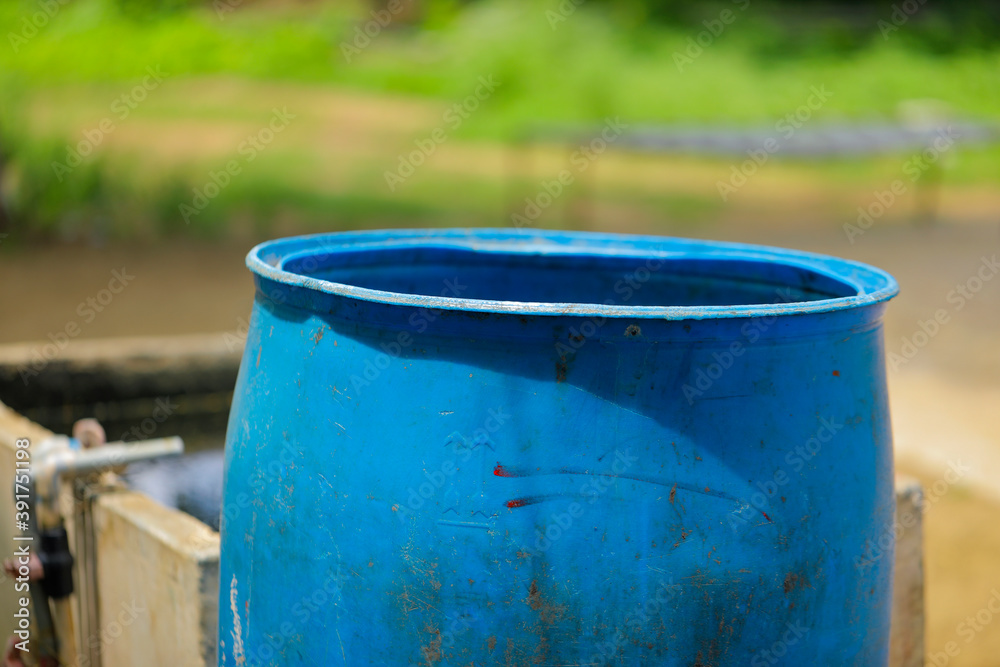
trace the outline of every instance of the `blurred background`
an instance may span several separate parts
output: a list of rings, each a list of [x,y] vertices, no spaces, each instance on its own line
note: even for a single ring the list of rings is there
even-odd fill
[[[1000,649],[1000,617],[968,637],[959,625],[983,610],[1000,585],[1000,210],[1000,6],[989,1],[945,3],[932,0],[825,2],[630,0],[395,0],[351,3],[296,0],[0,0],[0,344],[20,344],[43,373],[49,350],[93,339],[203,333],[241,342],[254,290],[242,260],[253,243],[282,235],[366,228],[468,226],[572,228],[741,241],[810,250],[865,261],[893,272],[903,291],[888,309],[886,339],[898,467],[926,484],[927,650],[932,655],[954,640],[961,650],[947,665],[996,665]]]

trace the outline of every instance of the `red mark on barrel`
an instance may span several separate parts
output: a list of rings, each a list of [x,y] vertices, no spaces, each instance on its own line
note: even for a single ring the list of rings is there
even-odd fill
[[[840,376],[840,374],[838,370],[831,371],[833,376],[838,377]]]
[[[529,496],[512,499],[506,502],[505,506],[509,508],[518,508],[542,502],[547,498],[544,496]]]
[[[505,477],[513,477],[514,475],[506,469],[503,465],[498,462],[493,472],[494,476]]]
[[[761,513],[769,522],[773,522],[772,521],[766,512],[761,511]]]

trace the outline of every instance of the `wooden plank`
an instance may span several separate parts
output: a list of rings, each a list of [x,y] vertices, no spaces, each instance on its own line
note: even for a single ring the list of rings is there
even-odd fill
[[[101,495],[94,507],[98,552],[98,602],[102,621],[101,650],[103,667],[133,667],[137,665],[163,665],[199,667],[215,667],[218,606],[219,535],[189,515],[164,507],[140,493],[123,491]]]
[[[895,526],[898,527],[895,554],[890,660],[891,667],[922,667],[924,663],[924,632],[925,628],[924,605],[923,518],[922,510],[923,494],[919,482],[910,478],[896,477],[896,513]]]

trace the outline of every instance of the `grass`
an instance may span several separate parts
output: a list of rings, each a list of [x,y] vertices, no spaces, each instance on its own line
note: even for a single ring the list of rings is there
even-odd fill
[[[211,8],[169,14],[155,20],[139,21],[120,15],[107,0],[82,0],[62,8],[49,25],[17,50],[0,49],[0,67],[40,85],[74,82],[126,81],[143,75],[147,66],[159,66],[172,77],[226,73],[257,78],[332,83],[373,91],[458,99],[472,92],[480,75],[494,75],[502,84],[492,105],[468,131],[495,136],[531,120],[588,121],[619,114],[638,122],[709,121],[772,122],[805,102],[810,86],[826,85],[834,94],[816,118],[894,116],[902,99],[939,98],[964,115],[995,118],[1000,110],[1000,84],[994,74],[1000,64],[1000,51],[973,50],[935,57],[907,47],[903,37],[875,38],[866,47],[846,54],[817,53],[778,57],[761,51],[767,32],[749,9],[689,64],[676,65],[675,57],[698,31],[663,27],[622,30],[598,10],[582,7],[553,28],[545,17],[546,5],[517,0],[493,0],[475,4],[439,30],[421,31],[390,25],[348,63],[341,50],[353,37],[358,15],[322,6],[308,12],[245,7],[219,18]],[[0,24],[13,25],[32,5],[0,3]]]
[[[1000,116],[1000,49],[967,49],[933,56],[913,48],[904,31],[884,41],[877,33],[851,48],[811,47],[806,39],[790,55],[773,46],[774,36],[759,9],[749,8],[695,58],[679,67],[675,59],[698,31],[664,26],[623,26],[600,7],[582,6],[553,27],[545,16],[557,3],[532,4],[524,0],[483,0],[420,31],[399,21],[384,28],[349,63],[343,52],[364,17],[357,7],[240,6],[220,17],[210,6],[139,18],[126,16],[109,0],[79,0],[64,6],[35,36],[14,48],[0,49],[0,127],[5,145],[17,148],[14,170],[20,184],[10,197],[33,229],[59,229],[66,209],[79,209],[81,221],[99,211],[106,217],[122,217],[108,208],[109,198],[123,203],[130,216],[147,216],[152,228],[178,229],[171,213],[198,182],[205,164],[147,164],[109,150],[73,173],[70,185],[54,184],[43,175],[57,145],[69,143],[107,108],[114,96],[136,84],[151,66],[168,75],[164,88],[199,77],[223,77],[260,82],[262,92],[273,81],[292,82],[320,90],[341,89],[427,100],[441,109],[472,94],[482,76],[493,76],[501,85],[452,135],[461,142],[504,142],[531,126],[547,123],[595,123],[614,115],[635,123],[693,123],[768,127],[806,102],[813,86],[831,91],[829,100],[813,112],[809,123],[896,118],[903,101],[930,98],[940,101],[958,117],[993,120]],[[254,213],[266,225],[279,201],[311,218],[379,219],[394,212],[409,216],[457,213],[474,219],[490,217],[482,198],[496,198],[503,184],[470,177],[455,188],[455,174],[424,173],[403,195],[389,196],[374,177],[333,193],[291,182],[286,173],[297,162],[277,151],[214,203],[201,228],[210,231],[224,226],[224,219],[237,211]],[[222,124],[259,123],[257,113],[236,102],[222,106],[153,91],[132,118],[171,124],[214,121]],[[888,184],[906,156],[805,165],[801,171],[823,181],[846,186]],[[948,174],[948,183],[981,186],[995,185],[1000,148],[963,150]],[[626,192],[673,217],[707,218],[718,208],[711,192],[707,196]],[[38,7],[29,2],[0,2],[0,24],[17,26]],[[387,156],[372,154],[370,165],[358,155],[358,171],[374,170]],[[109,226],[127,235],[130,223],[124,219]],[[44,123],[26,112],[43,109]]]

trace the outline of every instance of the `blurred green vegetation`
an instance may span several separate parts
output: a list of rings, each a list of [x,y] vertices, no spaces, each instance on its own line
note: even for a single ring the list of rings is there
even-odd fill
[[[224,191],[193,225],[185,225],[175,213],[200,177],[190,169],[174,168],[152,180],[135,176],[156,166],[99,152],[59,181],[51,166],[77,138],[39,130],[26,113],[34,100],[69,86],[80,101],[91,84],[102,104],[108,84],[130,85],[156,66],[173,82],[192,77],[224,76],[453,101],[469,96],[482,75],[493,75],[501,84],[494,95],[455,134],[466,141],[508,141],[528,127],[548,123],[591,123],[615,115],[634,123],[712,123],[734,125],[770,125],[805,102],[811,86],[825,86],[834,96],[815,113],[816,122],[896,117],[902,101],[928,97],[946,104],[957,117],[994,120],[1000,111],[1000,51],[985,25],[976,26],[977,6],[949,13],[927,6],[886,35],[877,21],[892,21],[892,5],[864,5],[864,11],[810,21],[810,15],[744,1],[700,5],[665,2],[588,3],[481,0],[477,2],[427,2],[422,15],[392,22],[367,41],[358,34],[372,20],[367,5],[256,4],[249,0],[169,0],[76,0],[59,8],[35,35],[0,49],[0,148],[10,161],[2,191],[15,220],[30,230],[45,233],[81,228],[111,234],[192,229],[214,233],[233,217],[248,216],[254,226],[266,225],[286,206],[320,220],[338,216],[359,225],[403,215],[418,221],[443,215],[480,216],[501,197],[502,184],[471,181],[460,188],[430,181],[396,195],[378,187],[331,193],[296,184],[284,176],[288,157],[273,156]],[[968,183],[995,182],[1000,149],[973,151],[948,179]],[[20,36],[38,1],[0,1],[0,23]],[[856,179],[874,169],[846,162],[814,167],[828,179]],[[699,51],[692,43],[724,9],[736,18]],[[713,211],[715,192],[700,200],[662,201],[658,206],[680,211]],[[198,114],[197,98],[180,115]],[[225,118],[240,118],[236,105]]]
[[[117,4],[141,0],[79,0],[61,8],[50,24],[17,50],[0,48],[0,69],[38,86],[62,83],[125,81],[143,76],[147,67],[155,64],[172,77],[225,73],[257,78],[332,83],[368,90],[458,99],[468,94],[482,74],[493,74],[504,83],[487,115],[470,130],[494,135],[531,120],[592,120],[613,112],[637,121],[715,120],[750,121],[778,117],[802,103],[808,84],[825,84],[837,93],[823,112],[827,116],[894,114],[899,100],[915,97],[940,98],[966,114],[994,116],[1000,109],[1000,48],[964,48],[942,58],[914,44],[911,24],[883,39],[878,31],[866,33],[866,42],[845,55],[833,41],[815,37],[831,30],[827,23],[796,33],[798,45],[784,44],[773,21],[749,6],[699,55],[679,71],[674,59],[703,28],[644,24],[626,29],[601,7],[582,6],[552,26],[546,12],[559,13],[559,3],[500,0],[472,3],[435,29],[391,24],[347,63],[341,47],[354,41],[356,27],[364,24],[365,13],[324,4],[283,8],[240,6],[220,15],[210,5],[138,20],[121,12]],[[0,25],[16,25],[34,4],[0,2]]]

